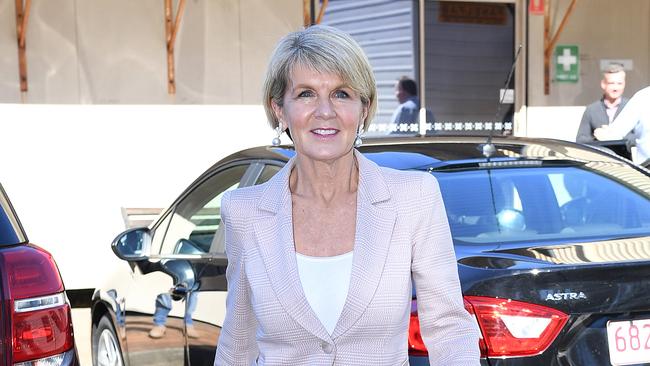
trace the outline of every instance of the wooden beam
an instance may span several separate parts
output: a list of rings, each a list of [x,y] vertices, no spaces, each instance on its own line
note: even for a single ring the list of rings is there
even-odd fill
[[[559,27],[551,37],[550,32],[550,12],[551,0],[543,0],[548,2],[545,4],[544,25],[544,89],[545,95],[550,95],[550,70],[551,58],[553,55],[554,48],[570,16],[574,10],[577,0],[572,0],[560,23]]]
[[[316,14],[316,7],[315,2],[318,0],[303,0],[303,24],[305,28],[313,24],[320,24],[326,10],[329,0],[321,0],[320,8],[319,8],[317,16],[312,16],[312,13]]]
[[[181,22],[186,2],[186,0],[179,0],[179,4],[175,20],[173,26],[171,39],[168,40],[169,43],[172,50],[174,49],[175,42],[177,33]]]
[[[549,49],[547,52],[552,52],[553,49],[568,20],[569,17],[572,13],[575,7],[577,0],[572,0],[560,24],[553,37],[550,41],[548,45]]]
[[[181,22],[184,11],[186,0],[179,0],[177,11],[175,17],[172,0],[165,0],[165,22],[166,44],[167,57],[168,75],[168,94],[175,94],[176,90],[175,83],[175,66],[174,51],[176,38]]]
[[[312,0],[303,0],[303,26],[306,27],[310,25],[310,1]]]
[[[16,29],[19,67],[19,79],[21,92],[25,92],[28,90],[27,75],[26,44],[26,33],[31,6],[31,0],[24,0],[25,4],[22,0],[15,0]]]
[[[320,24],[324,15],[324,13],[327,7],[328,3],[329,0],[322,0],[322,3],[320,7],[319,13],[316,19],[316,24]]]

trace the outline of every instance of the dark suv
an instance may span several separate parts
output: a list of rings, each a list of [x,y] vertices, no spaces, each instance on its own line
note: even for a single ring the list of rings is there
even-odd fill
[[[494,146],[486,146],[483,137],[455,137],[407,138],[364,142],[360,152],[380,165],[397,169],[426,171],[438,178],[453,238],[466,309],[474,315],[483,335],[480,343],[483,365],[597,365],[650,363],[650,208],[650,172],[619,157],[591,147],[555,140],[506,138],[494,138]],[[242,151],[217,162],[184,191],[148,228],[133,229],[118,236],[112,244],[116,255],[125,260],[120,279],[95,293],[92,307],[94,358],[97,365],[212,365],[225,310],[226,270],[223,229],[220,223],[220,200],[225,191],[268,181],[294,154],[291,147],[260,147]],[[408,348],[411,365],[428,364],[417,317],[417,296],[414,292]]]
[[[18,366],[74,366],[79,365],[73,334],[71,311],[57,266],[50,253],[28,242],[26,235],[4,191],[0,185],[0,364]]]

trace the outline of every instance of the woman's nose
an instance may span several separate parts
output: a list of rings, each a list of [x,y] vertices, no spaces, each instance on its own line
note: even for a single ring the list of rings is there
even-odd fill
[[[331,100],[329,98],[325,97],[321,97],[319,98],[318,99],[318,103],[316,111],[316,116],[322,118],[331,118],[335,116],[336,114],[335,110]]]

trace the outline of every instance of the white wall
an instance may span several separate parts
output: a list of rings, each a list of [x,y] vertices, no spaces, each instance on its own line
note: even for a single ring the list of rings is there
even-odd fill
[[[57,260],[67,288],[92,288],[99,286],[117,260],[110,249],[111,240],[125,228],[120,207],[166,207],[202,172],[221,158],[242,148],[269,144],[274,135],[260,106],[123,106],[32,105],[0,104],[1,127],[0,162],[0,179],[17,211],[31,241],[51,251]]]
[[[528,119],[528,129],[526,137],[539,137],[560,139],[570,141],[575,141],[579,123],[586,107],[581,106],[563,106],[533,107],[527,107]]]

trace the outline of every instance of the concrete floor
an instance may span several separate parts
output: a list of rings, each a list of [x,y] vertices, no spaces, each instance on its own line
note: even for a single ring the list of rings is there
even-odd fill
[[[91,333],[90,310],[89,308],[72,308],[72,318],[76,345],[80,360],[81,366],[92,366],[91,349]]]

